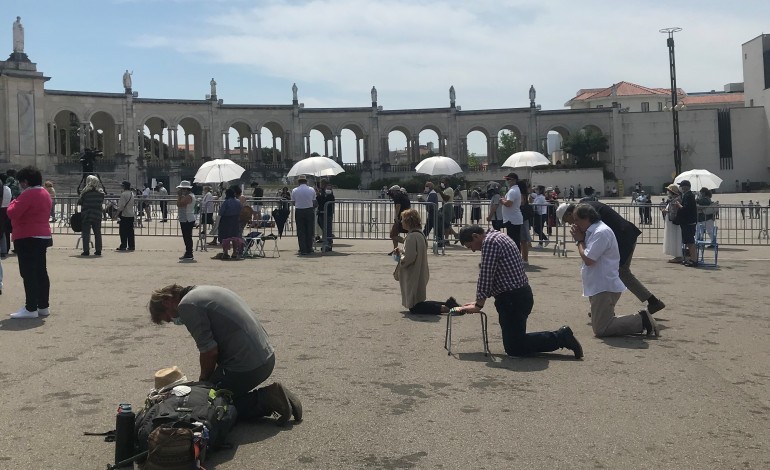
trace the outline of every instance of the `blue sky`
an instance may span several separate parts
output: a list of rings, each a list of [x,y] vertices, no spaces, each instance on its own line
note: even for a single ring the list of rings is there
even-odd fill
[[[678,85],[689,92],[721,89],[725,83],[742,81],[740,45],[764,32],[770,13],[770,2],[662,1],[627,2],[556,0],[549,1],[499,0],[109,0],[4,0],[0,20],[7,54],[11,52],[12,24],[18,14],[25,28],[25,52],[51,80],[45,86],[50,89],[122,92],[121,78],[125,68],[133,71],[133,87],[141,97],[203,99],[209,91],[209,79],[216,77],[219,97],[227,103],[290,104],[292,82],[299,86],[299,100],[308,107],[369,106],[371,85],[377,86],[379,104],[386,109],[448,107],[448,88],[454,84],[459,107],[473,109],[528,106],[528,87],[534,83],[542,109],[558,109],[581,88],[605,87],[622,80],[652,87],[669,86],[667,47],[659,28],[678,25],[684,29],[675,36]]]

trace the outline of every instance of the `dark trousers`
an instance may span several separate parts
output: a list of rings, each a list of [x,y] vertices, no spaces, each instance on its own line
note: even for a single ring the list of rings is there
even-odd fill
[[[14,240],[14,247],[16,251],[20,274],[23,280],[26,298],[24,307],[29,311],[35,311],[39,308],[49,308],[49,302],[50,280],[47,272],[46,257],[46,249],[52,244],[52,239],[30,238]]]
[[[224,388],[233,392],[234,403],[238,413],[238,419],[254,419],[263,415],[258,413],[259,407],[258,395],[255,388],[269,378],[274,368],[275,362],[275,355],[273,354],[265,364],[251,371],[245,372],[236,372],[228,371],[223,368],[218,366],[215,370],[212,376],[208,381],[215,384],[219,388]]]
[[[435,213],[428,211],[426,217],[425,226],[423,232],[426,238],[427,238],[434,227],[435,217]]]
[[[501,220],[496,219],[491,221],[492,226],[495,230],[502,231],[503,227],[503,221]]]
[[[527,285],[521,288],[505,292],[496,296],[494,304],[499,316],[503,342],[506,353],[511,356],[522,356],[534,353],[555,351],[558,347],[558,336],[556,332],[548,332],[526,333],[526,323],[533,306],[533,296],[531,288]]]
[[[548,240],[548,238],[543,231],[543,226],[545,221],[546,215],[538,214],[534,214],[533,221],[534,219],[534,232],[539,236],[539,240],[542,241]]]
[[[82,228],[81,232],[83,244],[83,253],[89,253],[90,249],[90,238],[91,232],[93,232],[94,238],[95,253],[101,254],[102,248],[102,241],[101,226],[102,220],[98,219],[94,221],[90,221],[84,220],[82,223]]]
[[[162,215],[162,220],[167,220],[168,208],[168,203],[166,202],[160,202],[160,207]]]
[[[317,221],[319,226],[322,230],[323,236],[323,250],[331,250],[333,243],[333,222],[334,212],[330,212],[327,218],[326,212],[318,212],[317,217]]]
[[[506,229],[507,235],[513,240],[519,249],[521,245],[521,224],[517,225],[512,224],[510,221],[503,224]]]
[[[135,249],[134,221],[134,217],[122,217],[122,215],[119,219],[119,229],[120,243],[119,247],[123,249],[127,248],[131,249]]]
[[[436,301],[431,301],[427,300],[418,303],[413,306],[409,310],[411,314],[418,314],[437,315],[442,314],[441,309],[444,303]]]
[[[314,208],[307,208],[305,209],[295,209],[295,218],[299,250],[303,254],[313,253],[314,218]]]
[[[180,222],[180,226],[185,247],[185,255],[189,255],[192,256],[193,252],[193,231],[195,222]]]

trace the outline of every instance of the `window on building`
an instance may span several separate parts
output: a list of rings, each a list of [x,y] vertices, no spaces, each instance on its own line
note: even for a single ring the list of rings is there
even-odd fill
[[[605,106],[601,105],[597,105],[596,108],[602,108]]]
[[[644,112],[649,112],[649,102],[642,102],[641,105],[641,111]]]
[[[658,111],[662,111],[663,109],[663,103],[658,101],[657,106]]]
[[[750,99],[750,107],[753,107],[754,105],[754,100],[752,99]]]

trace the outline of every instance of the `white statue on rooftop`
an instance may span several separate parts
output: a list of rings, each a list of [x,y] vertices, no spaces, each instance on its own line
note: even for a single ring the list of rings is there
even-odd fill
[[[298,88],[295,82],[292,87],[293,98],[293,101],[297,101],[298,99]]]
[[[123,84],[124,88],[129,89],[133,88],[132,87],[132,80],[131,76],[133,72],[129,72],[127,68],[123,75]]]
[[[16,20],[13,24],[13,53],[24,53],[24,28],[20,21],[20,17],[17,15]]]
[[[213,77],[212,78],[210,82],[211,92],[211,96],[213,97],[217,95],[217,91],[216,89],[217,83]]]

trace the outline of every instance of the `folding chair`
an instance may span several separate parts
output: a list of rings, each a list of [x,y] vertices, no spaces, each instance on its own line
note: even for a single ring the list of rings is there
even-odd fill
[[[263,258],[265,257],[264,246],[264,241],[261,233],[256,231],[252,231],[244,237],[245,245],[243,256],[245,258],[255,258],[259,257]]]
[[[698,264],[704,267],[718,267],[718,255],[719,247],[717,235],[718,228],[715,224],[709,232],[704,223],[697,223],[695,242]],[[713,263],[705,263],[705,253],[707,248],[713,248],[714,255],[714,259]]]
[[[457,316],[455,309],[453,307],[447,315],[447,320],[445,338],[445,343],[444,347],[448,350],[448,355],[452,354],[451,348],[452,334],[452,317]],[[478,312],[481,322],[482,336],[484,355],[489,356],[490,352],[488,344],[488,330],[487,323],[488,325],[487,315],[483,312]]]

